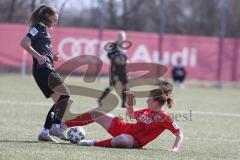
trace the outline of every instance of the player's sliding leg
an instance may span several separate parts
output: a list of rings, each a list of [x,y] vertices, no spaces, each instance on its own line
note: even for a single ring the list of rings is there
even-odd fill
[[[99,111],[92,111],[91,114],[92,120],[93,120],[97,123],[101,125],[104,129],[108,131],[108,130],[110,127],[114,118],[115,118],[115,116],[111,114]]]
[[[125,134],[121,134],[117,136],[112,138],[101,141],[89,140],[83,140],[79,142],[79,145],[84,146],[91,146],[108,147],[116,147],[132,148],[134,145],[134,139],[131,135]],[[116,118],[115,116],[111,114],[107,114],[103,112],[97,111],[92,111],[91,114],[92,120],[96,122],[102,126],[106,131],[110,131],[109,130],[112,125],[113,120]]]
[[[96,122],[101,125],[104,129],[108,131],[111,125],[113,120],[116,117],[113,115],[104,113],[104,112],[97,111],[93,111],[92,110],[91,115],[92,120]],[[96,144],[100,146],[101,145],[107,147],[112,147],[111,143],[112,139],[113,138],[102,141],[99,141],[98,143],[94,140],[83,140],[79,142],[79,145],[82,146],[92,146],[96,145]]]
[[[112,139],[111,144],[113,147],[120,148],[133,148],[134,146],[134,139],[131,135],[127,134],[122,134],[118,136],[117,136]],[[98,144],[98,142],[96,142],[96,147]]]
[[[89,140],[83,140],[79,142],[79,145],[82,146],[90,146],[107,147],[124,148],[133,148],[134,146],[134,139],[131,135],[127,134],[122,134],[120,135],[119,135],[115,137],[101,141]]]
[[[90,112],[84,113],[74,119],[65,121],[65,125],[69,128],[70,127],[78,126],[82,126],[90,124],[94,122],[96,122],[103,126],[106,129],[108,129],[112,122],[112,120],[114,117],[114,116],[110,114],[106,114],[105,112],[97,111],[94,111]]]
[[[78,126],[82,126],[90,124],[94,122],[96,122],[92,119],[91,112],[87,112],[85,113],[84,113],[74,119],[65,121],[65,123],[64,123],[68,128],[71,127]]]

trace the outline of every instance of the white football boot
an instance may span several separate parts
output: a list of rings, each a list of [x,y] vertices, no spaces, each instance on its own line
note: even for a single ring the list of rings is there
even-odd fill
[[[58,128],[54,125],[52,125],[51,130],[50,128],[49,134],[54,136],[58,137],[63,140],[68,140],[64,133],[64,132],[67,128],[67,126],[63,123],[65,122],[61,122],[60,127]]]
[[[38,135],[38,139],[39,141],[52,142],[59,143],[59,141],[58,141],[51,136],[51,135],[47,133],[42,132]]]

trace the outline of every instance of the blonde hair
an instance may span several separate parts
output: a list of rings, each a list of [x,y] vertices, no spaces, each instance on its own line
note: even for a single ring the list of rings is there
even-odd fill
[[[33,11],[30,18],[29,19],[29,24],[31,25],[36,24],[40,22],[41,22],[48,26],[48,28],[50,24],[53,24],[56,19],[52,18],[54,17],[56,18],[58,14],[57,10],[54,7],[46,5],[47,4],[44,4],[40,6]]]
[[[172,107],[174,103],[174,99],[172,95],[173,87],[174,86],[170,83],[165,81],[161,81],[159,84],[159,88],[158,89],[154,89],[150,91],[150,95],[148,96],[155,98],[153,99],[157,101],[162,105],[163,105],[167,102],[168,109]]]

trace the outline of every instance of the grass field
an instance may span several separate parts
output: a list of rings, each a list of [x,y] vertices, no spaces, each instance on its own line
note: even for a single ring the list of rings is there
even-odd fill
[[[240,93],[238,89],[189,88],[175,91],[174,94],[177,102],[173,109],[169,110],[175,117],[179,126],[183,129],[184,139],[179,153],[175,153],[168,151],[172,146],[174,139],[170,132],[166,131],[153,142],[149,144],[143,149],[117,149],[93,147],[81,147],[65,142],[60,144],[44,143],[37,142],[37,136],[41,129],[47,113],[52,103],[50,100],[46,100],[34,82],[32,76],[28,76],[23,79],[19,76],[15,75],[6,75],[1,75],[0,82],[0,160],[21,159],[39,159],[59,160],[68,159],[73,160],[77,159],[102,160],[106,159],[113,160],[117,160],[124,159],[128,160],[181,159],[212,159],[240,159],[240,101]],[[95,99],[78,96],[72,96],[73,101],[74,99],[73,112],[81,112],[89,110],[95,106]],[[92,124],[84,128],[87,134],[86,139],[93,139],[102,140],[111,136],[96,124]],[[102,89],[108,84],[107,79],[101,79],[97,82],[88,86],[92,87]],[[67,83],[72,84],[84,85],[81,77],[75,77],[67,80]],[[118,106],[112,113],[118,115],[124,115],[125,111]],[[137,108],[145,107],[143,98],[137,100]],[[184,119],[180,117],[183,114],[188,117]]]

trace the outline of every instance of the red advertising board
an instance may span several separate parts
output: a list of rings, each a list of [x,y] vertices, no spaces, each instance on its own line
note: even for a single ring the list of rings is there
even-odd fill
[[[158,50],[159,46],[159,34],[153,33],[127,32],[127,39],[133,43],[132,47],[127,51],[128,59],[128,63],[137,63],[141,62],[150,63],[160,63],[168,67],[167,77],[169,77],[171,73],[171,67],[175,64],[178,57],[182,57],[183,63],[187,70],[187,75],[188,79],[209,80],[217,80],[218,61],[219,49],[219,39],[215,38],[194,36],[174,35],[164,35],[162,52],[160,55]],[[99,51],[99,31],[95,29],[63,28],[58,27],[53,30],[50,30],[52,36],[54,52],[59,52],[63,60],[57,64],[57,66],[74,57],[81,55],[94,55],[100,57],[103,62],[103,67],[101,71],[103,73],[108,73],[109,62],[106,56],[106,52],[103,50],[103,46],[109,41],[114,41],[117,37],[117,31],[109,30],[105,30],[103,34],[104,39]],[[21,39],[25,36],[28,30],[28,26],[24,25],[8,24],[0,24],[0,66],[20,67],[25,55],[27,58],[27,66],[31,67],[32,63],[32,59],[30,55],[25,53],[19,44]],[[221,75],[221,79],[227,81],[240,80],[240,58],[238,46],[238,40],[230,39],[224,39],[224,45]]]

